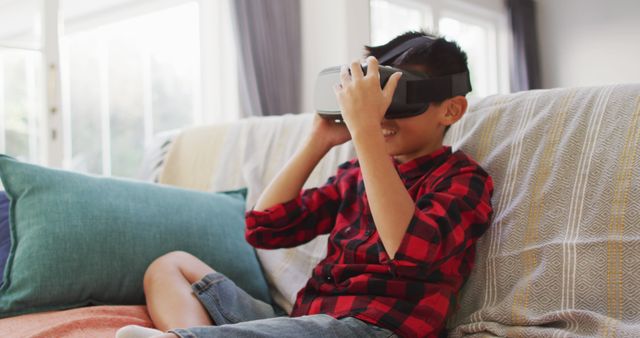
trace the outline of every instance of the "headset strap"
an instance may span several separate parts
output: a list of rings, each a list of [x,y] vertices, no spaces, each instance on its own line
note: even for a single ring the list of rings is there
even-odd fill
[[[381,56],[379,60],[379,64],[385,64],[405,52],[412,48],[420,46],[424,46],[429,47],[435,40],[426,36],[420,36],[409,40],[397,46],[388,52]]]
[[[463,96],[472,90],[468,72],[454,74],[421,80],[407,81],[407,103],[411,104],[416,103],[434,102],[439,102],[449,98],[461,95]]]

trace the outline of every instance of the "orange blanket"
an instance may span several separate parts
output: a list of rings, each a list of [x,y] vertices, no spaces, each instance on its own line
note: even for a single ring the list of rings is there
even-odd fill
[[[93,306],[68,310],[39,313],[0,319],[0,337],[47,338],[52,337],[63,338],[114,337],[117,330],[121,327],[132,324],[149,327],[153,327],[145,306]]]

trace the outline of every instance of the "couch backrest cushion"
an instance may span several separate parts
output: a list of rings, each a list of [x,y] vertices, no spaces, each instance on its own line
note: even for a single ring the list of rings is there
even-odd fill
[[[495,184],[493,224],[478,244],[476,265],[459,298],[459,309],[449,324],[452,336],[489,333],[500,336],[548,336],[570,332],[574,335],[605,336],[612,333],[630,336],[640,336],[638,317],[640,310],[640,187],[640,85],[619,85],[602,87],[542,90],[489,97],[474,104],[463,119],[451,128],[445,140],[474,157],[493,177]]]

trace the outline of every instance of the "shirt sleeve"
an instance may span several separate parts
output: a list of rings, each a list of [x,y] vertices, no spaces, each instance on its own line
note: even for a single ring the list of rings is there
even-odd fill
[[[389,265],[392,273],[396,276],[421,279],[425,279],[440,268],[442,264],[456,256],[463,255],[487,229],[490,223],[492,214],[491,199],[493,188],[491,177],[479,168],[465,168],[446,178],[436,185],[435,189],[430,189],[423,195],[418,197],[414,214],[394,258],[390,260],[380,240],[381,252],[381,262]]]
[[[341,198],[338,186],[340,179],[349,165],[349,161],[341,165],[336,175],[329,178],[323,186],[301,191],[298,197],[290,201],[276,205],[263,211],[250,210],[246,214],[246,228],[245,237],[250,244],[258,248],[271,249],[293,247],[305,243],[322,234],[329,233],[333,227],[337,216]]]

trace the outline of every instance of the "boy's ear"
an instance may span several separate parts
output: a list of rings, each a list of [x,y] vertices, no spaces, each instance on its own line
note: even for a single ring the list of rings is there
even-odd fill
[[[445,109],[442,123],[447,126],[451,125],[461,119],[466,111],[468,104],[467,99],[463,96],[455,96],[444,101]]]

